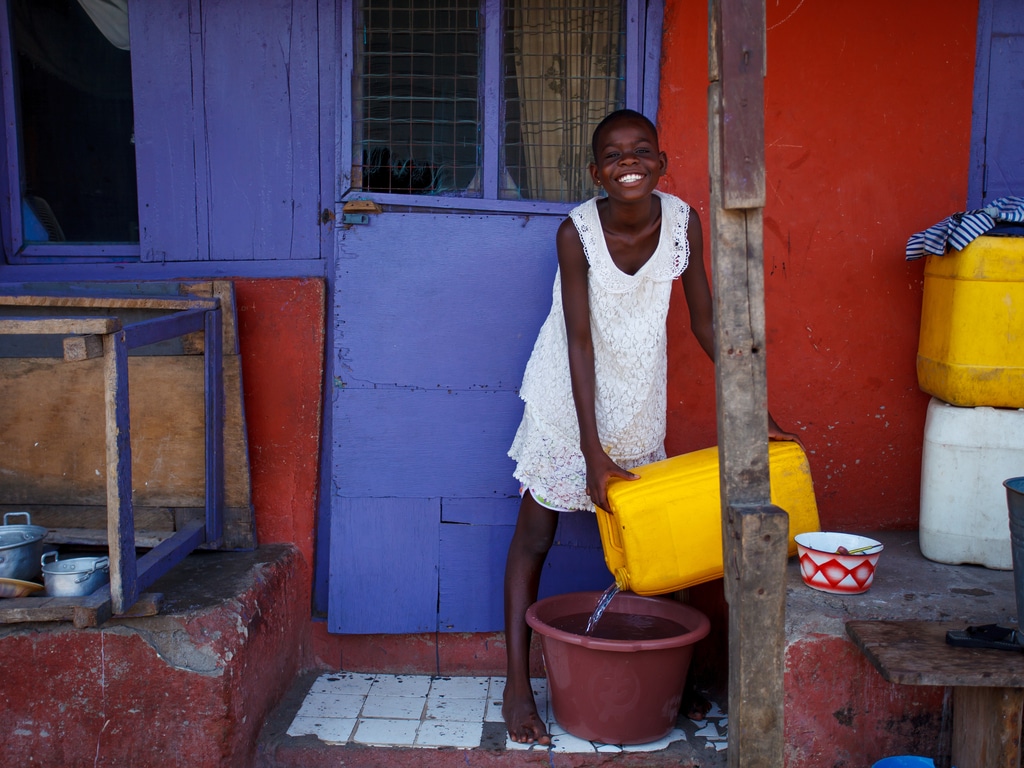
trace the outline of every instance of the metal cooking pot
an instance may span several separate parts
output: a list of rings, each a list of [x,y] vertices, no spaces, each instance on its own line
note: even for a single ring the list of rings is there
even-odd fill
[[[81,557],[60,561],[57,552],[48,552],[42,556],[40,561],[46,592],[49,596],[62,597],[73,597],[89,595],[109,581],[109,557]]]
[[[0,577],[26,581],[39,579],[43,542],[47,529],[41,526],[31,525],[29,512],[9,512],[4,514],[4,525],[0,527]],[[24,515],[29,524],[10,526],[7,522],[10,517]]]

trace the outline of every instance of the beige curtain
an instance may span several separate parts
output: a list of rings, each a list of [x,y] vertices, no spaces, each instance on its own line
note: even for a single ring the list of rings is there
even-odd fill
[[[516,76],[520,99],[521,127],[527,169],[526,192],[531,199],[571,201],[589,198],[595,192],[587,169],[592,158],[590,143],[592,130],[606,114],[621,105],[620,57],[622,13],[621,0],[514,0],[514,32]]]
[[[84,9],[96,26],[112,45],[122,50],[130,50],[127,0],[78,0],[79,5]]]

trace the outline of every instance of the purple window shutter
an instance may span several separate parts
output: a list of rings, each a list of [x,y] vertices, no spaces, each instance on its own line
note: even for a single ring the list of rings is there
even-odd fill
[[[150,262],[205,260],[209,258],[206,238],[199,238],[200,224],[206,229],[206,222],[200,219],[197,207],[201,181],[206,176],[198,174],[201,158],[197,156],[197,119],[193,97],[199,84],[193,81],[193,54],[190,28],[191,14],[198,4],[171,0],[146,0],[143,12],[130,13],[137,177],[138,182],[141,260]]]

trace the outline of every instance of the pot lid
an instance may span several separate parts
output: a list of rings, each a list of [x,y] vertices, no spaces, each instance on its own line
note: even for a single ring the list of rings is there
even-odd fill
[[[100,557],[83,557],[60,560],[43,561],[42,570],[44,574],[55,575],[65,573],[72,573],[81,574],[109,568],[109,559],[105,556]]]
[[[41,540],[44,536],[46,530],[38,526],[31,526],[31,528],[37,528],[37,531],[24,530],[29,526],[2,526],[0,529],[0,550],[21,546]],[[7,528],[17,529],[19,530],[3,530]]]

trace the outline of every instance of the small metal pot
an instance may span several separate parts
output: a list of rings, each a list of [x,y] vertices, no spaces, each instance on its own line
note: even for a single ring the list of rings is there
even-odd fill
[[[25,581],[39,579],[44,537],[48,530],[41,526],[31,525],[31,520],[28,512],[9,512],[4,514],[4,525],[0,527],[0,577]],[[29,523],[22,525],[8,525],[9,517],[23,515]]]
[[[41,566],[46,592],[49,596],[62,597],[73,597],[89,595],[109,581],[109,557],[82,557],[59,561],[57,552],[48,552],[41,557]]]

